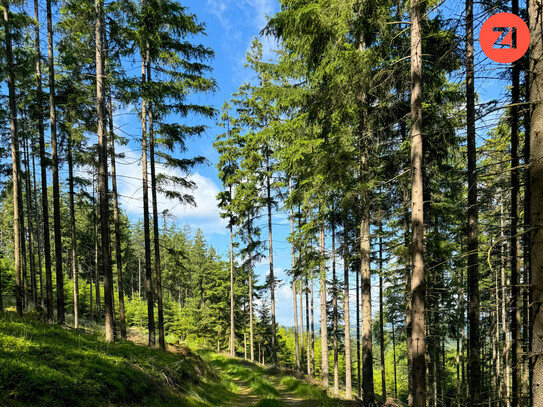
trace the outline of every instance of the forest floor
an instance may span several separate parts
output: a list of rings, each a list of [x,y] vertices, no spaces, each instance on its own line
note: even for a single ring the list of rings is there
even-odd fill
[[[168,345],[168,353],[138,345],[143,336],[136,333],[134,341],[121,341],[111,344],[106,343],[99,326],[76,329],[68,326],[49,325],[40,322],[40,316],[30,314],[21,319],[12,312],[0,313],[0,406],[241,406],[354,406],[357,402],[331,398],[321,387],[297,378],[289,372],[265,367],[206,349],[197,349],[193,351],[183,345]]]

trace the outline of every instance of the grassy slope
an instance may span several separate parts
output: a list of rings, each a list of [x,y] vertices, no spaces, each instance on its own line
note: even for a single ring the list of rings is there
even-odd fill
[[[172,352],[164,352],[127,342],[107,344],[100,335],[64,327],[44,324],[27,319],[21,320],[9,313],[0,317],[0,406],[108,406],[113,405],[170,406],[233,406],[254,405],[265,406],[300,405],[302,399],[311,399],[310,405],[338,405],[319,388],[283,374],[205,350],[198,351],[203,358],[182,348],[172,348]]]

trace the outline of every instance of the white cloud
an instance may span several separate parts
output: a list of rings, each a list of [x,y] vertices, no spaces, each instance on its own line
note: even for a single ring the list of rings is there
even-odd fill
[[[226,234],[227,221],[221,218],[216,197],[220,189],[211,179],[196,172],[186,177],[197,185],[197,189],[190,191],[177,186],[172,189],[181,192],[190,193],[195,197],[196,207],[189,206],[167,198],[164,194],[159,193],[157,198],[159,214],[166,211],[171,215],[181,224],[188,224],[194,228],[200,228],[207,234]],[[142,174],[141,153],[126,146],[116,145],[116,152],[124,154],[123,158],[117,159],[117,182],[120,206],[132,217],[141,217],[143,210],[142,188],[141,178]],[[157,164],[157,173],[162,173],[170,175],[183,176],[178,170],[168,168],[161,164]],[[87,168],[81,168],[77,175],[92,178]],[[151,194],[149,190],[149,204],[151,209]]]

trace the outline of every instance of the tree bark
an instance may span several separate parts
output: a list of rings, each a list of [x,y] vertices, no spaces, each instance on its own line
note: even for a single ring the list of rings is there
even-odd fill
[[[51,0],[46,1],[47,22],[48,44],[49,89],[50,119],[51,149],[53,188],[53,219],[55,254],[55,261],[57,296],[57,322],[62,325],[65,321],[64,298],[64,277],[62,267],[62,248],[60,198],[59,163],[57,141],[56,115],[55,98],[55,78],[54,55],[53,32]]]
[[[109,215],[108,184],[107,151],[107,138],[105,104],[103,80],[104,76],[104,71],[103,48],[102,42],[103,34],[103,0],[95,0],[95,34],[96,56],[96,99],[98,123],[98,157],[99,161],[98,178],[100,217],[101,250],[104,290],[105,330],[106,342],[113,342],[115,337],[113,291],[113,279],[111,261]]]
[[[34,229],[32,220],[34,216],[32,214],[33,207],[32,202],[32,194],[30,162],[30,153],[28,143],[28,137],[24,138],[25,172],[26,203],[27,207],[27,216],[29,236],[28,248],[29,248],[30,273],[31,289],[31,297],[33,306],[37,305],[37,287],[36,270],[34,246]]]
[[[153,104],[149,99],[147,110],[147,114],[149,122],[149,152],[151,176],[152,209],[153,213],[153,236],[155,260],[156,293],[157,301],[158,321],[159,343],[159,348],[164,351],[166,350],[165,341],[163,307],[162,277],[161,272],[161,263],[159,235],[158,214],[157,189],[156,180],[155,155],[155,140],[153,124]],[[147,83],[152,83],[152,73],[149,49],[147,49]]]
[[[319,250],[321,258],[320,259],[320,314],[321,336],[321,385],[328,389],[329,381],[328,350],[327,320],[326,299],[326,276],[325,253],[325,245],[324,224],[320,222],[319,229]]]
[[[332,219],[332,249],[331,253],[332,257],[332,300],[333,334],[333,341],[334,375],[334,394],[339,394],[339,377],[338,354],[338,319],[337,296],[336,262],[335,261],[335,223]],[[331,211],[334,211],[333,207]]]
[[[277,341],[276,334],[276,326],[275,322],[276,318],[275,313],[275,281],[273,265],[273,255],[272,232],[272,215],[271,208],[272,204],[271,189],[271,178],[270,155],[268,146],[265,147],[266,170],[267,174],[266,179],[266,197],[267,207],[269,246],[269,270],[270,286],[271,308],[271,328],[272,336],[271,340],[272,346],[272,364],[277,366],[277,351],[276,346]]]
[[[70,247],[71,251],[71,260],[73,289],[74,309],[74,325],[76,329],[79,327],[79,297],[78,282],[77,259],[76,223],[75,222],[74,183],[73,164],[72,150],[73,146],[72,133],[71,128],[68,130],[67,143],[68,177],[69,187],[69,201],[70,223],[70,231],[71,243]],[[71,121],[69,117],[67,121]]]
[[[357,364],[357,378],[358,396],[360,397],[362,396],[361,379],[361,365],[360,342],[360,320],[361,322],[360,315],[360,288],[359,277],[360,273],[356,272],[356,322],[356,342]]]
[[[231,356],[235,356],[235,337],[234,314],[234,278],[233,245],[233,221],[231,218],[229,227],[230,231],[230,332],[229,351]],[[232,198],[232,187],[230,184],[230,198]]]
[[[115,144],[115,138],[113,118],[112,92],[110,79],[107,83],[108,89],[107,95],[108,101],[108,122],[109,130],[111,173],[112,186],[113,206],[113,215],[115,242],[116,267],[117,271],[117,281],[119,308],[119,325],[121,337],[125,341],[127,338],[125,309],[124,296],[124,286],[121,241],[118,197],[117,186],[116,161]],[[106,44],[109,51],[109,46]],[[109,72],[109,64],[108,69]]]
[[[473,8],[473,0],[466,0],[466,86],[467,142],[468,176],[468,241],[467,245],[468,255],[468,264],[467,268],[468,278],[468,297],[469,347],[469,400],[475,404],[481,403],[481,373],[479,352],[480,348],[480,337],[479,321],[480,317],[479,282],[479,269],[478,220],[477,171],[475,113],[474,57]]]
[[[423,163],[422,130],[422,91],[421,87],[422,65],[421,6],[418,0],[412,0],[411,5],[411,117],[412,128],[411,155],[412,189],[411,199],[412,203],[412,229],[413,233],[412,250],[412,259],[413,269],[411,286],[412,306],[412,364],[410,396],[414,407],[426,407],[426,375],[425,346],[425,294],[423,241],[424,237],[423,190]]]
[[[343,252],[344,274],[344,320],[345,362],[345,395],[346,399],[352,399],[351,356],[350,324],[349,293],[349,263],[348,236],[347,221],[345,221],[343,236]]]
[[[535,33],[541,33],[543,17],[541,0],[530,0],[528,9],[529,13],[529,26],[532,33],[530,52],[530,101],[531,105],[530,130],[530,151],[531,221],[532,230],[531,235],[531,286],[532,292],[531,313],[530,317],[532,345],[531,359],[533,406],[543,405],[543,313],[541,306],[543,302],[543,169],[543,52],[542,36]]]
[[[297,300],[296,287],[295,264],[295,252],[294,241],[291,244],[291,269],[292,279],[293,303],[294,330],[295,342],[295,361],[297,370],[301,370],[300,355],[299,337],[298,330],[298,321]],[[294,221],[293,210],[291,206],[290,211],[290,221],[291,237],[294,238]],[[292,194],[292,180],[293,179],[289,178],[289,193]]]
[[[380,357],[381,371],[382,393],[383,400],[387,400],[386,382],[385,359],[384,317],[383,290],[383,275],[384,271],[383,266],[383,241],[382,216],[379,221],[379,290],[379,304],[380,326],[379,324],[380,332],[379,331],[380,339]]]
[[[148,316],[148,346],[155,347],[156,339],[154,313],[154,305],[152,281],[151,255],[150,236],[149,213],[148,181],[147,157],[147,107],[145,83],[146,83],[146,57],[142,49],[142,69],[141,73],[142,79],[142,111],[141,115],[142,125],[142,178],[143,200],[144,234],[145,258],[145,279],[147,300]]]
[[[3,0],[3,13],[5,34],[6,54],[6,64],[8,80],[8,94],[9,113],[11,144],[13,199],[13,221],[14,241],[15,297],[17,314],[22,318],[23,308],[23,290],[21,278],[21,246],[22,240],[20,226],[22,197],[20,195],[20,164],[18,134],[17,111],[16,103],[15,82],[11,30],[11,22],[9,16],[9,0]]]

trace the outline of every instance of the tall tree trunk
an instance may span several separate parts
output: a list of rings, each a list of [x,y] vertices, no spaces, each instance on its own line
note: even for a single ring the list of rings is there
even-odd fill
[[[511,233],[510,239],[511,271],[511,314],[512,354],[512,406],[519,407],[521,400],[521,367],[519,359],[521,352],[521,339],[520,335],[521,323],[521,319],[519,299],[520,295],[519,285],[520,269],[520,264],[518,256],[519,240],[518,234],[519,200],[520,185],[519,180],[519,155],[518,157],[519,139],[518,104],[520,99],[519,94],[519,69],[518,62],[514,62],[512,70],[512,86],[511,129]],[[512,13],[518,15],[518,0],[512,0]],[[513,47],[516,47],[516,35],[512,35]]]
[[[95,0],[95,34],[96,56],[96,98],[98,125],[98,157],[99,161],[98,176],[98,181],[100,216],[101,250],[104,289],[105,327],[106,342],[113,342],[115,334],[114,321],[113,279],[111,261],[109,215],[108,184],[107,153],[107,138],[105,104],[103,80],[104,78],[104,66],[102,41],[103,35],[103,18],[102,14],[103,10],[103,0]]]
[[[328,350],[327,320],[326,297],[326,276],[325,253],[325,243],[324,224],[320,222],[319,229],[319,250],[321,258],[320,259],[320,314],[321,336],[321,384],[326,388],[328,388],[329,382]]]
[[[423,161],[422,130],[422,91],[421,87],[422,63],[421,6],[418,0],[412,0],[411,5],[411,117],[412,128],[411,155],[412,189],[411,199],[412,203],[412,229],[413,233],[412,250],[412,261],[413,267],[411,292],[412,300],[412,349],[411,396],[414,407],[426,407],[426,401],[425,316],[424,248],[423,244],[424,234],[423,195]]]
[[[362,343],[362,390],[363,404],[370,407],[374,402],[373,360],[372,347],[372,321],[371,298],[371,281],[370,258],[371,245],[370,240],[370,222],[369,203],[367,197],[365,197],[361,215],[360,238],[360,252],[361,260],[360,265],[361,283]],[[362,174],[367,174],[367,158],[366,154],[362,154],[361,163]],[[365,175],[366,180],[368,175]]]
[[[101,320],[102,316],[101,309],[100,278],[99,253],[99,244],[98,221],[98,208],[99,210],[98,199],[97,186],[93,185],[93,198],[95,194],[97,196],[93,200],[97,203],[95,204],[94,217],[94,241],[95,245],[94,249],[95,283],[95,297],[96,319],[97,322]]]
[[[159,343],[159,348],[164,351],[166,349],[165,344],[164,322],[163,309],[163,301],[162,282],[161,267],[160,244],[159,237],[158,214],[157,189],[156,180],[155,157],[155,140],[153,124],[153,104],[149,99],[148,103],[147,114],[149,122],[149,150],[151,177],[152,207],[153,213],[153,236],[155,260],[156,293],[157,301],[158,321]],[[150,56],[148,47],[147,52],[147,83],[152,83],[152,73]]]
[[[361,377],[361,371],[360,336],[360,290],[359,275],[358,270],[355,274],[356,276],[356,322],[356,342],[357,364],[357,378],[358,396],[360,397],[362,396]]]
[[[530,52],[530,100],[531,104],[530,131],[530,139],[531,213],[530,217],[532,229],[531,238],[531,287],[532,291],[531,312],[530,322],[531,326],[532,350],[531,354],[532,388],[533,395],[532,400],[533,406],[543,405],[543,347],[543,311],[541,307],[543,303],[543,171],[543,106],[541,102],[543,98],[543,38],[535,33],[541,33],[543,16],[541,0],[530,0],[528,9],[529,13],[529,26],[532,33]]]
[[[310,289],[310,299],[311,321],[311,343],[310,350],[311,356],[310,354],[311,360],[311,370],[310,374],[311,378],[315,379],[315,339],[314,316],[314,280],[313,269],[310,272],[310,280],[311,284]]]
[[[35,27],[36,68],[37,93],[38,115],[39,148],[41,177],[42,201],[42,218],[44,242],[45,275],[46,283],[46,293],[44,299],[47,319],[50,323],[54,320],[53,304],[52,271],[50,241],[49,216],[49,210],[47,180],[47,169],[48,165],[46,161],[45,150],[44,125],[41,112],[43,111],[43,92],[42,87],[41,64],[40,35],[40,28],[38,23]],[[39,0],[34,0],[35,19],[39,24]]]
[[[112,92],[110,79],[107,82],[108,90],[107,94],[108,102],[108,122],[109,130],[111,173],[112,186],[113,206],[113,213],[115,244],[116,265],[117,273],[117,283],[119,307],[119,325],[121,337],[125,341],[127,337],[126,322],[124,296],[124,286],[121,241],[118,197],[117,186],[116,161],[114,124],[113,119]],[[106,45],[109,53],[109,47],[107,43]],[[109,72],[109,63],[108,70]]]
[[[234,280],[233,241],[233,220],[231,217],[229,226],[230,232],[230,295],[230,330],[229,351],[231,356],[235,356],[235,337],[234,314]],[[230,200],[232,197],[232,188],[231,184],[229,189],[230,195]]]
[[[249,314],[250,336],[250,359],[253,364],[254,362],[254,329],[253,324],[254,326],[253,317],[253,281],[252,283],[253,271],[252,266],[250,265],[249,277],[249,308],[250,316]],[[250,257],[249,264],[252,265],[252,261]]]
[[[500,285],[502,288],[502,301],[501,312],[502,324],[505,340],[505,345],[503,349],[504,361],[504,376],[502,397],[504,398],[506,407],[510,407],[510,371],[509,354],[511,346],[510,341],[510,337],[509,324],[507,324],[507,315],[506,308],[507,298],[505,290],[507,284],[505,274],[506,262],[504,241],[505,241],[504,231],[505,227],[504,222],[504,215],[503,202],[500,202],[500,243],[501,241],[500,254]]]
[[[271,330],[272,336],[271,340],[272,348],[272,364],[277,366],[277,352],[276,345],[277,341],[276,334],[275,300],[275,281],[273,265],[273,256],[272,233],[272,214],[271,180],[270,153],[267,145],[265,149],[266,170],[267,174],[266,179],[266,194],[269,243],[268,241],[269,251],[269,270],[270,286],[271,308]]]
[[[42,308],[45,308],[45,301],[43,293],[44,284],[43,283],[42,263],[41,246],[41,239],[39,230],[40,218],[41,220],[40,213],[38,208],[37,189],[36,173],[35,156],[35,150],[32,154],[32,163],[33,171],[32,169],[33,179],[33,194],[34,198],[33,202],[34,208],[34,212],[36,215],[36,230],[37,244],[38,260],[38,264],[40,287],[40,292],[39,297]]]
[[[339,377],[338,354],[338,319],[337,296],[336,262],[335,261],[335,223],[332,219],[332,249],[331,253],[332,257],[332,302],[333,310],[332,308],[333,326],[333,344],[334,372],[334,394],[339,394]],[[331,209],[334,211],[334,208]]]
[[[53,188],[53,211],[54,218],[53,223],[54,233],[55,255],[56,284],[57,288],[57,322],[63,325],[65,320],[64,299],[64,277],[62,267],[62,247],[60,197],[59,164],[57,141],[55,94],[55,78],[54,55],[53,30],[52,19],[51,0],[46,0],[47,22],[48,44],[49,89],[50,123]]]
[[[379,334],[380,336],[380,359],[381,371],[382,393],[383,400],[387,400],[386,384],[385,357],[384,318],[383,289],[383,276],[384,272],[383,265],[383,240],[382,217],[380,217],[379,230],[379,300],[380,330]]]
[[[305,283],[305,289],[306,311],[306,325],[307,347],[307,373],[309,378],[313,377],[312,376],[312,367],[311,369],[312,364],[310,346],[310,336],[309,307],[309,297],[308,280],[306,276]]]
[[[395,333],[395,329],[394,320],[392,320],[392,335],[393,355],[393,361],[394,381],[394,396],[396,400],[398,398],[397,389],[397,373],[396,354],[396,350]]]
[[[304,277],[300,276],[299,281],[299,291],[298,289],[300,300],[300,325],[299,323],[300,329],[300,360],[301,364],[300,371],[302,372],[304,348],[304,319],[303,314],[304,310],[303,303],[303,278]]]
[[[346,399],[352,399],[351,356],[350,324],[349,293],[350,295],[349,286],[349,258],[347,221],[345,221],[343,235],[343,252],[344,274],[344,330],[345,352],[345,395]]]
[[[145,276],[148,316],[148,346],[155,347],[156,339],[154,313],[154,302],[152,278],[151,257],[150,235],[149,214],[148,179],[148,175],[147,162],[148,158],[147,153],[147,103],[146,99],[147,95],[145,86],[146,82],[146,58],[142,49],[142,69],[141,73],[142,91],[142,111],[141,115],[142,125],[142,177],[143,199],[144,235],[145,257]]]
[[[79,328],[79,299],[77,261],[77,252],[76,229],[75,217],[74,190],[74,183],[73,164],[72,149],[73,147],[72,132],[69,128],[67,139],[67,149],[68,171],[69,193],[70,230],[71,244],[71,263],[73,280],[74,318],[74,324],[75,328]],[[71,117],[68,117],[68,121],[70,121]]]
[[[32,194],[30,162],[30,153],[28,143],[28,136],[24,140],[25,183],[26,193],[27,215],[29,238],[28,246],[29,250],[30,271],[31,291],[31,299],[34,307],[37,303],[37,287],[36,270],[34,246],[34,230],[32,220],[35,216],[33,216]]]
[[[295,341],[295,357],[296,369],[301,371],[300,354],[299,338],[298,329],[298,323],[297,300],[296,287],[295,264],[295,255],[294,240],[291,244],[291,266],[292,280],[293,302],[294,331]],[[291,206],[290,211],[290,219],[291,237],[294,238],[294,221],[293,210]],[[293,179],[289,178],[289,193],[292,194],[292,180]]]
[[[4,13],[3,11],[5,35],[6,53],[5,57],[7,66],[8,86],[9,98],[8,96],[10,126],[11,144],[12,170],[13,198],[13,219],[14,241],[15,297],[17,314],[22,317],[23,309],[23,290],[21,278],[21,246],[22,240],[20,227],[22,198],[20,195],[20,164],[17,119],[17,114],[14,71],[11,30],[11,22],[9,18],[9,0],[3,0]]]
[[[524,153],[525,172],[524,205],[524,234],[523,239],[524,245],[523,249],[524,261],[524,283],[526,287],[524,293],[524,311],[525,315],[524,330],[524,341],[526,348],[524,355],[524,368],[525,374],[522,381],[528,386],[527,392],[529,400],[532,400],[532,378],[530,360],[530,355],[532,350],[531,341],[529,304],[531,303],[531,291],[529,288],[531,285],[531,259],[530,255],[531,245],[530,238],[531,232],[530,228],[531,224],[531,183],[530,166],[529,168],[531,150],[530,139],[530,109],[526,108],[524,115],[525,138]],[[525,102],[530,103],[530,73],[528,69],[525,70]]]
[[[467,245],[468,255],[468,297],[469,347],[469,398],[473,404],[481,403],[481,375],[479,349],[480,351],[480,334],[479,323],[480,315],[479,292],[478,225],[477,171],[475,113],[474,57],[473,10],[473,0],[466,0],[466,90],[467,138],[468,180],[468,241]]]

